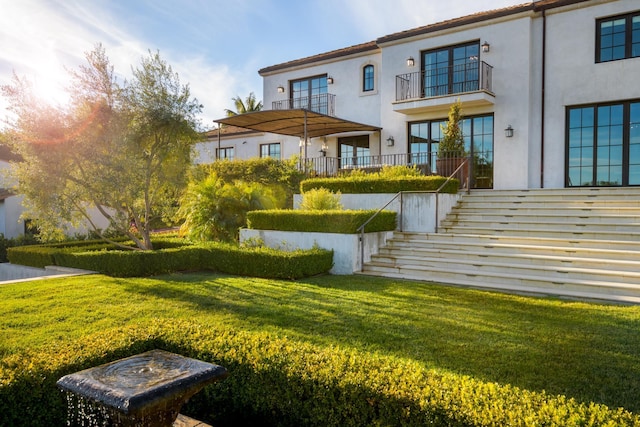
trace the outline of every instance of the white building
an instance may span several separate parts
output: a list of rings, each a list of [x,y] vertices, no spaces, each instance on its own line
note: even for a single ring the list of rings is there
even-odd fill
[[[320,173],[334,173],[337,169],[399,163],[427,165],[433,172],[440,133],[450,105],[459,99],[462,103],[463,125],[468,150],[473,157],[473,188],[556,188],[580,186],[632,186],[640,183],[640,11],[638,0],[545,0],[479,13],[380,37],[377,40],[261,69],[265,110],[219,121],[254,130],[237,136],[213,133],[209,146],[209,157],[201,155],[201,162],[220,157],[245,158],[259,156],[286,158],[297,155],[310,161],[308,166]],[[303,113],[308,115],[305,132]]]

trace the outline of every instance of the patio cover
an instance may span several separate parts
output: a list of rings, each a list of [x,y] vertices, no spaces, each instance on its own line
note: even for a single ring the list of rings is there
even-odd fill
[[[325,136],[337,133],[359,131],[379,131],[381,128],[318,113],[304,109],[291,109],[287,110],[266,110],[242,114],[216,120],[217,123],[236,126],[257,131],[300,137],[304,139]]]

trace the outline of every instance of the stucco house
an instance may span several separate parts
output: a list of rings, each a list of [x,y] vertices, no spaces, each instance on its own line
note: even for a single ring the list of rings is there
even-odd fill
[[[428,216],[428,193],[417,210],[411,212],[411,201],[401,197],[402,225],[411,214],[419,228],[407,230],[404,226],[372,245],[355,242],[353,251],[363,255],[344,271],[520,292],[640,303],[640,140],[640,5],[637,0],[541,0],[479,13],[379,37],[373,41],[262,68],[264,111],[217,120],[222,124],[250,130],[253,137],[214,134],[209,143],[216,158],[235,151],[235,158],[269,156],[283,159],[298,155],[309,172],[329,175],[348,168],[375,168],[385,164],[415,164],[428,173],[441,173],[436,158],[450,106],[460,100],[463,118],[462,125],[471,172],[470,193],[461,196],[448,214],[417,224]],[[277,245],[285,239],[291,246],[304,247],[316,242],[315,237],[304,243],[296,234],[271,238],[268,230],[248,230],[264,239],[266,245]]]
[[[640,184],[640,86],[636,80],[640,72],[640,7],[635,0],[544,0],[483,12],[379,37],[372,41],[259,69],[262,78],[265,112],[222,119],[218,122],[254,130],[250,139],[245,134],[218,140],[215,131],[208,142],[213,158],[269,156],[284,159],[294,155],[313,160],[312,165],[322,173],[332,173],[339,168],[398,163],[427,163],[434,169],[435,154],[450,104],[461,100],[467,149],[474,160],[472,188],[516,189],[591,186],[631,186]],[[337,119],[335,123],[325,123],[320,119],[309,119],[305,136],[301,117],[296,114],[301,108]],[[342,121],[352,125],[340,127]]]

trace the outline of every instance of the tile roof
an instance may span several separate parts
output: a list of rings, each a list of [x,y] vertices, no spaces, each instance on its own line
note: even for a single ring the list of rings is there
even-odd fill
[[[259,70],[259,74],[263,76],[268,73],[287,69],[292,67],[305,65],[358,53],[379,50],[380,44],[437,31],[480,22],[529,11],[535,12],[565,6],[595,0],[537,0],[503,8],[480,12],[400,32],[380,37],[376,40],[336,50],[266,67]]]

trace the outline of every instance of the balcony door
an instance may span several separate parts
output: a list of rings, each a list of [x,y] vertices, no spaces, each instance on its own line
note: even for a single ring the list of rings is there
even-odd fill
[[[479,41],[471,43],[429,50],[422,53],[423,93],[424,97],[441,96],[479,90]]]
[[[329,108],[326,94],[328,93],[327,76],[325,75],[291,81],[290,86],[292,109],[304,109],[323,114],[329,114]]]
[[[340,159],[340,168],[345,169],[366,167],[371,166],[371,161],[369,137],[368,135],[363,135],[359,136],[345,137],[338,138],[339,153]]]

